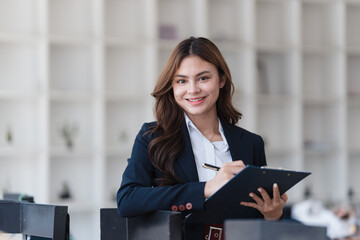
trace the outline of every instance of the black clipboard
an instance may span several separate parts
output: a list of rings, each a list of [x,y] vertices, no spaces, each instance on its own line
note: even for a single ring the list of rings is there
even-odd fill
[[[273,184],[277,182],[281,194],[283,194],[303,179],[311,174],[310,172],[276,169],[248,165],[227,183],[205,201],[204,211],[193,212],[188,215],[185,220],[188,223],[197,223],[220,224],[226,219],[237,218],[254,218],[259,217],[259,211],[253,208],[247,207],[240,205],[241,200],[242,201],[250,202],[255,201],[249,196],[249,192],[258,193],[257,189],[262,186],[269,194],[272,198],[272,192]]]

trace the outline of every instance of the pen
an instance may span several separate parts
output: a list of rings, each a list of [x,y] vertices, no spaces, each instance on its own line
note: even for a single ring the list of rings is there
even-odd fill
[[[219,171],[220,167],[215,166],[210,164],[204,163],[203,162],[202,167],[216,171]]]

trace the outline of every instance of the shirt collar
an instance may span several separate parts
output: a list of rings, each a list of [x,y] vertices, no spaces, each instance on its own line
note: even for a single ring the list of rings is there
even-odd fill
[[[195,130],[196,131],[200,133],[203,136],[202,134],[193,123],[189,117],[188,117],[186,113],[184,113],[185,117],[185,119],[186,125],[190,134],[191,134],[191,132]],[[218,129],[222,137],[223,141],[224,144],[227,149],[228,147],[228,145],[224,132],[220,119],[218,117],[219,125],[219,129]]]
[[[187,126],[189,132],[194,129],[195,130],[199,131],[196,127],[192,122],[189,117],[188,117],[186,113],[184,113],[185,117],[186,126]]]

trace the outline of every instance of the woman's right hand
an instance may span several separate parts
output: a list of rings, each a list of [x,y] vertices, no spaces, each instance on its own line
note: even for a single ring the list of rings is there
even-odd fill
[[[218,172],[216,176],[212,179],[206,182],[204,190],[204,195],[205,199],[209,197],[213,194],[224,185],[245,167],[245,165],[242,160],[239,160],[228,163],[224,163],[223,165]]]

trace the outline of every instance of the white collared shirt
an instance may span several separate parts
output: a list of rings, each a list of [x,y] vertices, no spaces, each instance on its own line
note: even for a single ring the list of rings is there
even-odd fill
[[[215,177],[217,172],[213,170],[207,169],[202,167],[202,163],[206,163],[220,167],[226,162],[232,162],[228,144],[226,139],[224,133],[221,123],[219,120],[219,131],[222,137],[223,141],[210,142],[197,128],[192,122],[189,117],[185,113],[185,119],[187,127],[189,132],[192,148],[194,154],[198,175],[200,182],[208,181]]]

